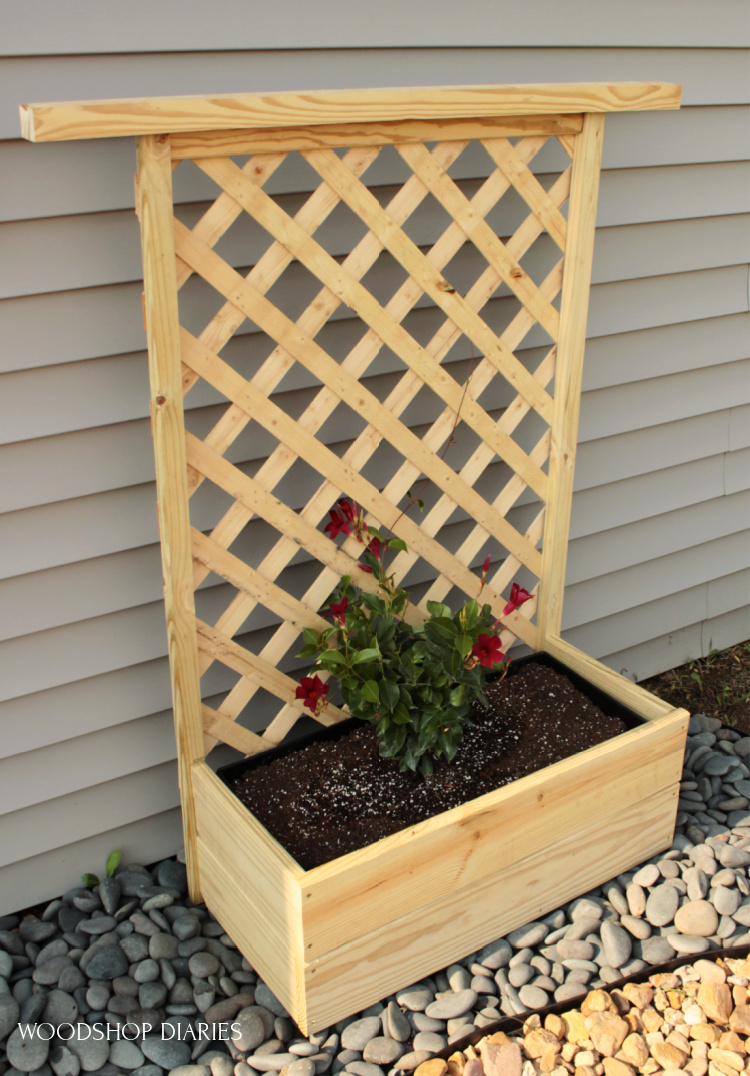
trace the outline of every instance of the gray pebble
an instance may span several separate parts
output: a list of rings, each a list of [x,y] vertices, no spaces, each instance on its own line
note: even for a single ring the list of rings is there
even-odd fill
[[[183,941],[194,937],[200,933],[200,923],[196,916],[188,914],[183,914],[172,923],[172,932],[177,939]],[[154,933],[161,933],[156,927]]]
[[[645,916],[653,926],[663,926],[672,922],[680,902],[678,890],[667,881],[651,890],[647,900]]]
[[[608,964],[613,968],[620,968],[630,958],[632,947],[631,937],[624,928],[609,921],[603,921],[601,929],[601,936],[604,953]]]
[[[655,864],[649,863],[639,869],[634,875],[632,881],[637,884],[645,888],[648,888],[654,885],[660,877],[659,869]]]
[[[127,1070],[136,1069],[146,1061],[143,1054],[135,1042],[125,1040],[125,1039],[111,1041],[109,1052],[109,1061],[114,1064]]]
[[[144,984],[158,980],[160,975],[160,970],[157,961],[151,958],[147,958],[131,968],[131,974],[134,981],[139,984]]]
[[[11,994],[0,994],[0,1042],[6,1039],[18,1023],[20,1014],[20,1007],[19,1003]]]
[[[542,1008],[548,1005],[549,999],[546,991],[537,986],[527,984],[520,989],[519,993],[519,997],[522,1003],[530,1009]]]
[[[21,1072],[32,1072],[40,1069],[47,1059],[50,1045],[48,1040],[36,1034],[22,1036],[21,1027],[16,1027],[11,1034],[5,1046],[8,1061],[16,1069]]]
[[[651,927],[649,923],[644,920],[629,916],[623,916],[621,919],[621,924],[635,939],[643,940],[651,935]]]
[[[477,999],[477,995],[473,990],[469,989],[451,995],[447,995],[432,1002],[425,1010],[427,1015],[434,1018],[448,1020],[464,1015],[472,1008]]]
[[[169,1071],[178,1066],[188,1064],[191,1059],[191,1046],[186,1042],[147,1035],[140,1043],[140,1048],[145,1057],[156,1064]]]
[[[352,1076],[384,1076],[382,1068],[378,1065],[373,1063],[369,1063],[362,1060],[353,1060],[346,1065],[345,1071],[354,1075]]]
[[[255,990],[255,999],[257,1004],[266,1008],[276,1016],[284,1017],[288,1017],[289,1013],[264,982],[258,981]]]
[[[299,1058],[288,1066],[286,1070],[287,1076],[315,1076],[316,1070],[315,1062],[308,1058]]]
[[[432,1031],[437,1032],[442,1032],[445,1027],[445,1021],[429,1017],[424,1012],[414,1012],[412,1015],[412,1022],[417,1032],[423,1031],[428,1032]]]
[[[55,1042],[51,1044],[49,1056],[49,1061],[55,1076],[79,1076],[81,1069],[80,1060],[67,1046],[59,1042]]]
[[[392,1000],[388,1005],[386,1012],[386,1019],[387,1031],[390,1037],[399,1042],[406,1042],[410,1038],[411,1032],[411,1027],[408,1020],[397,1004]]]
[[[720,915],[731,916],[735,913],[740,904],[741,897],[738,890],[724,886],[719,886],[711,893],[711,900],[716,910]]]
[[[73,997],[61,990],[56,989],[49,992],[46,996],[46,1004],[43,1016],[44,1021],[52,1024],[56,1027],[63,1023],[74,1023],[78,1016],[78,1006]]]
[[[507,965],[512,955],[512,949],[509,943],[503,937],[485,946],[479,953],[477,957],[477,962],[490,970],[495,971]]]
[[[67,955],[59,957],[53,957],[34,969],[32,976],[33,981],[41,985],[53,985],[57,983],[63,972],[67,969],[75,967]]]
[[[431,1055],[425,1051],[414,1051],[403,1055],[395,1062],[394,1069],[397,1071],[410,1072],[417,1068],[423,1062],[430,1059]]]
[[[672,959],[675,955],[675,951],[666,938],[658,936],[652,936],[641,942],[641,955],[643,960],[650,965],[658,965]]]
[[[363,1061],[386,1067],[391,1066],[405,1051],[401,1043],[384,1036],[378,1036],[369,1041],[363,1051]]]
[[[529,946],[533,946],[543,941],[548,932],[548,928],[546,924],[542,922],[532,922],[510,932],[506,937],[511,946],[516,949],[525,948]]]
[[[578,959],[585,960],[591,960],[595,952],[594,946],[589,941],[574,939],[562,939],[556,946],[558,956],[560,960]]]
[[[96,1039],[92,1037],[87,1038],[82,1035],[76,1035],[67,1044],[69,1049],[79,1058],[83,1072],[99,1072],[107,1061],[110,1045],[106,1038]]]
[[[95,953],[93,957],[87,964],[85,971],[89,978],[96,979],[110,980],[127,973],[128,967],[128,960],[120,945],[108,945]]]
[[[671,934],[667,936],[667,941],[678,954],[695,954],[708,951],[709,947],[709,943],[707,939],[696,935],[682,934]]]
[[[201,978],[207,979],[209,975],[215,975],[219,972],[220,966],[219,960],[209,952],[198,952],[189,958],[189,967],[191,975]],[[270,1009],[270,1007],[264,999],[259,998],[256,990],[256,999]],[[277,1015],[284,1015],[284,1013],[280,1013]]]
[[[380,1033],[381,1027],[380,1020],[376,1017],[367,1017],[354,1021],[346,1026],[341,1033],[341,1046],[345,1049],[351,1049],[363,1052],[367,1044]]]
[[[290,1053],[260,1054],[256,1053],[246,1057],[246,1063],[252,1068],[258,1071],[265,1072],[277,1072],[294,1062],[300,1060]]]
[[[434,1032],[421,1032],[414,1037],[413,1043],[414,1049],[428,1051],[431,1053],[437,1053],[444,1049],[447,1045],[447,1037],[441,1034]]]

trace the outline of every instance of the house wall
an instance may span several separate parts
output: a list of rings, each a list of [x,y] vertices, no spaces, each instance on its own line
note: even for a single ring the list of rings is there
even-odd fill
[[[572,643],[639,679],[750,636],[750,300],[748,262],[750,199],[750,90],[746,4],[732,0],[527,1],[518,6],[472,0],[284,1],[236,0],[133,0],[114,6],[92,0],[3,2],[0,42],[0,702],[0,912],[29,906],[76,882],[82,871],[101,871],[108,851],[119,846],[127,859],[150,862],[177,849],[181,841],[155,509],[137,223],[133,214],[134,145],[130,139],[33,146],[19,139],[19,102],[167,94],[456,83],[662,79],[684,84],[682,111],[613,115],[607,118],[563,630]],[[177,194],[186,203],[202,197],[188,185]]]

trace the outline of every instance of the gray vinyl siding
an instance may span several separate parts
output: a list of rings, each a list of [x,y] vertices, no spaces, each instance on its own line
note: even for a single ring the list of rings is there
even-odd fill
[[[574,644],[637,679],[750,636],[750,92],[747,13],[745,0],[627,0],[530,1],[516,7],[473,0],[381,0],[379,4],[340,2],[218,0],[208,8],[194,0],[135,1],[105,9],[93,0],[0,2],[0,432],[0,913],[51,897],[120,846],[128,859],[150,862],[174,851],[181,842],[150,438],[138,229],[133,213],[134,148],[131,139],[32,146],[19,139],[18,102],[121,96],[454,83],[663,79],[685,84],[680,112],[611,115],[607,118],[565,603],[564,634]],[[175,175],[176,197],[188,219],[198,214],[212,188],[204,177],[181,167]],[[186,400],[193,421],[208,422],[219,397],[199,385]],[[268,185],[291,209],[309,187],[302,172]],[[342,307],[322,334],[335,346],[351,335],[351,315]],[[248,231],[225,252],[236,265],[246,263],[255,235]],[[227,674],[217,663],[205,679],[209,701],[227,688]],[[208,578],[200,600],[217,609],[225,589]],[[305,376],[297,373],[283,392],[305,393]],[[379,163],[373,171],[384,186],[399,178]],[[260,459],[272,443],[260,434],[251,451]],[[529,353],[542,342],[531,333],[521,349]],[[349,241],[346,228],[336,238],[342,251]],[[528,497],[512,511],[522,517]]]

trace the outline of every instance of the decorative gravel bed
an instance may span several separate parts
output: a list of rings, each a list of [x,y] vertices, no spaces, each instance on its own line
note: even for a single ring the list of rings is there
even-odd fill
[[[699,715],[691,720],[675,837],[670,850],[476,952],[446,969],[321,1032],[303,1038],[279,1003],[205,909],[187,900],[184,866],[170,859],[149,870],[130,866],[92,891],[76,887],[50,903],[40,917],[0,917],[0,1074],[21,1072],[75,1076],[80,1072],[142,1076],[241,1076],[280,1071],[286,1076],[310,1076],[345,1071],[353,1076],[394,1076],[419,1069],[422,1076],[532,1076],[532,1072],[597,1076],[679,1071],[695,1076],[730,1076],[745,1069],[746,1028],[738,1024],[746,1009],[748,968],[720,968],[726,983],[702,956],[725,946],[750,944],[750,738]],[[570,1013],[579,1013],[575,1040],[558,1022],[540,1028],[528,1021],[521,1042],[500,1040],[447,1063],[433,1055],[504,1015],[527,1014],[552,1002],[570,1002]],[[641,1007],[623,990],[602,1001],[606,985],[681,955],[694,964],[653,985],[652,999]],[[730,991],[733,1015],[717,1021],[699,993],[706,984],[725,999]],[[642,1036],[650,1054],[621,1055],[628,1035],[613,1049],[625,1023],[630,1036]],[[618,1030],[610,1041],[599,1026]]]

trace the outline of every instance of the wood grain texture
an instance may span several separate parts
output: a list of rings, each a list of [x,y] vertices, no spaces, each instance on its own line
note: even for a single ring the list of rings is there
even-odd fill
[[[677,802],[677,786],[632,803],[620,814],[598,818],[597,824],[572,833],[538,853],[501,866],[481,882],[421,908],[326,954],[305,966],[307,1028],[328,1026],[340,1014],[356,1011],[446,965],[490,941],[543,914],[670,845]],[[366,977],[357,971],[366,966]]]
[[[37,142],[223,129],[280,127],[422,119],[622,111],[680,108],[681,86],[664,82],[592,82],[588,83],[534,83],[503,86],[470,86],[405,88],[232,95],[115,99],[111,100],[24,104],[20,106],[22,137]]]
[[[203,893],[212,910],[226,928],[231,924],[232,936],[259,973],[269,982],[279,998],[292,1012],[298,1010],[302,1000],[303,980],[301,973],[301,924],[299,879],[303,874],[302,869],[270,836],[263,826],[247,811],[205,763],[197,763],[193,770],[198,836],[198,852]]]
[[[573,136],[581,131],[582,115],[571,115],[487,117],[462,119],[413,120],[339,125],[322,123],[311,127],[289,127],[243,130],[211,130],[174,135],[171,141],[173,160],[233,156],[282,150],[409,144],[423,142],[537,135]]]
[[[543,650],[547,634],[560,632],[579,415],[584,352],[595,230],[604,123],[604,116],[591,114],[585,117],[582,132],[575,140],[560,312],[560,336],[555,377],[555,405],[549,466],[549,492],[543,542],[544,561],[540,583],[540,600],[537,624],[538,636],[537,648]]]
[[[166,617],[186,856],[191,899],[198,901],[200,895],[195,850],[196,837],[191,766],[203,753],[203,734],[196,634],[193,626],[194,610],[182,400],[178,312],[176,298],[176,269],[172,223],[171,167],[168,140],[147,136],[138,141],[138,205],[142,240],[144,279],[144,305],[148,343],[152,426],[159,497],[157,505],[161,543]]]

